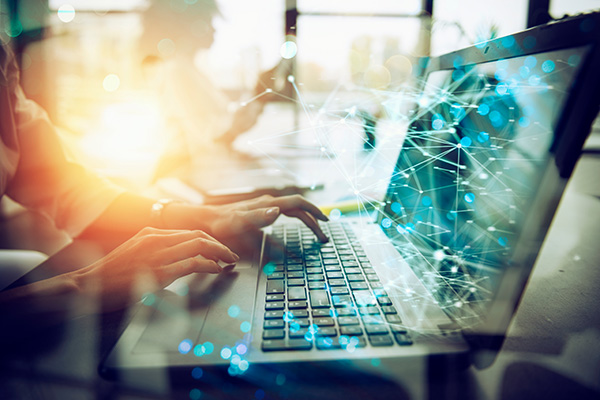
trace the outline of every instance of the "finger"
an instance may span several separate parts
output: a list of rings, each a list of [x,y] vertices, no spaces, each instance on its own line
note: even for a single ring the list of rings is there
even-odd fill
[[[156,230],[145,237],[156,242],[153,244],[162,247],[168,247],[172,246],[197,238],[207,239],[219,243],[216,239],[204,232],[199,230]]]
[[[309,227],[321,242],[327,242],[329,241],[328,237],[324,234],[315,218],[310,214],[306,212],[299,210],[292,210],[294,211],[285,212],[286,215],[300,219],[308,227]]]
[[[244,212],[237,219],[239,224],[238,227],[239,232],[254,228],[261,228],[270,225],[275,222],[279,215],[280,215],[280,211],[279,207],[271,207],[267,208],[262,208],[250,211]]]
[[[197,272],[198,273],[219,273],[223,270],[216,261],[207,259],[201,256],[197,256],[175,262],[164,266],[163,269],[164,273],[174,279]]]
[[[316,206],[307,200],[303,197],[299,195],[295,195],[291,196],[287,196],[273,199],[273,204],[280,207],[283,211],[294,208],[298,208],[311,214],[315,218],[324,221],[328,221],[328,217]]]
[[[226,246],[216,241],[205,238],[197,237],[175,245],[161,251],[161,255],[167,264],[183,259],[199,256],[199,255],[215,261],[221,260],[227,263],[234,263],[240,260],[238,255],[233,252]]]

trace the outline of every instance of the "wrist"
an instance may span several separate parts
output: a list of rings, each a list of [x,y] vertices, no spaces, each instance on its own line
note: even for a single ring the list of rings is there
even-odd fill
[[[188,204],[186,203],[170,203],[169,206],[163,209],[162,217],[164,222],[163,228],[170,229],[178,229],[201,230],[210,234],[212,222],[215,218],[215,208],[212,206]]]

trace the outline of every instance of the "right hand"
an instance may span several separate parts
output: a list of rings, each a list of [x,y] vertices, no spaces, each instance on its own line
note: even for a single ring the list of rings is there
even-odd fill
[[[84,294],[98,296],[103,301],[103,311],[114,311],[140,299],[141,294],[157,290],[168,285],[178,278],[195,272],[206,273],[219,273],[224,269],[217,263],[235,264],[240,258],[227,247],[209,235],[200,230],[163,230],[152,228],[144,228],[140,232],[98,261],[83,269],[76,271],[76,281]]]

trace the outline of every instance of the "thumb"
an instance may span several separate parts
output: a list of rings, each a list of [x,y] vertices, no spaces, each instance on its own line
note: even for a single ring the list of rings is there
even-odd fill
[[[250,211],[245,215],[246,222],[251,225],[255,227],[259,228],[270,225],[277,219],[280,214],[280,210],[279,207],[271,207],[269,208],[263,208]]]

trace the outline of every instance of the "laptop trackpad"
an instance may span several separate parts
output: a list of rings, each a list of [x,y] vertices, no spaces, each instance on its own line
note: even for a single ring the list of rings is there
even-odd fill
[[[245,328],[250,326],[255,297],[258,268],[252,268],[251,264],[241,263],[240,266],[217,275],[198,274],[180,279],[163,291],[152,305],[153,309],[147,321],[147,325],[134,348],[133,353],[173,353],[188,352],[186,347],[210,342],[214,347],[232,345],[243,337]],[[145,323],[139,320],[134,323]]]

